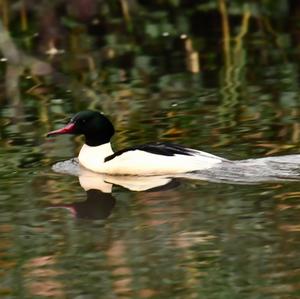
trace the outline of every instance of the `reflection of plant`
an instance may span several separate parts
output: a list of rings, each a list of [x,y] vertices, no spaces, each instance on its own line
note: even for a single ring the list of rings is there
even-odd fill
[[[0,7],[4,29],[0,33],[2,37],[11,35],[10,46],[5,48],[6,43],[1,43],[2,58],[1,71],[7,78],[5,85],[8,100],[16,104],[25,104],[30,107],[38,107],[42,120],[48,120],[47,107],[54,111],[75,111],[88,107],[99,109],[116,116],[120,122],[130,120],[135,127],[142,119],[140,112],[142,108],[159,118],[168,116],[169,130],[149,133],[171,139],[170,133],[177,135],[190,123],[189,118],[183,116],[190,111],[204,110],[207,105],[218,106],[215,118],[222,129],[234,128],[242,121],[241,108],[246,115],[245,119],[258,119],[265,114],[266,102],[271,103],[280,98],[280,106],[295,106],[298,90],[297,79],[298,73],[296,64],[289,62],[292,43],[297,42],[298,34],[294,27],[285,33],[284,26],[288,26],[287,17],[290,11],[296,16],[300,5],[291,1],[227,1],[223,0],[205,1],[162,0],[148,1],[123,0],[115,1],[80,0],[27,1],[14,2],[2,1]],[[21,58],[17,64],[8,58],[13,52],[9,49],[17,50]],[[50,71],[42,73],[36,72],[36,65],[41,65]],[[219,144],[227,144],[234,136],[229,134]],[[269,113],[266,117],[271,119],[275,113]]]
[[[225,0],[213,1],[205,1],[199,5],[197,1],[193,4],[178,0],[162,1],[143,1],[142,4],[134,0],[107,1],[85,0],[60,1],[56,0],[47,5],[43,2],[20,1],[18,5],[12,5],[5,1],[2,2],[2,15],[5,26],[13,31],[14,35],[22,32],[23,47],[36,49],[50,55],[60,66],[61,70],[83,75],[81,79],[93,81],[98,78],[111,80],[106,71],[111,66],[122,68],[132,67],[135,74],[157,75],[158,67],[162,71],[182,71],[186,69],[196,73],[200,71],[199,64],[199,51],[205,67],[209,60],[204,59],[212,52],[205,49],[210,37],[220,38],[219,32],[223,30],[224,50],[224,61],[225,65],[231,64],[233,53],[229,54],[230,50],[230,33],[240,32],[237,36],[237,40],[241,41],[250,15],[259,20],[258,24],[266,24],[265,29],[274,32],[269,25],[268,16],[283,16],[287,14],[288,4],[283,5],[281,1],[230,1],[230,5],[226,5]],[[54,59],[57,54],[63,54],[63,48],[67,53],[76,55],[72,61],[63,59],[59,56]],[[154,56],[145,68],[139,64],[139,57]],[[160,62],[167,60],[163,68]],[[38,39],[33,29],[39,34]],[[23,32],[33,32],[28,35]],[[231,17],[230,28],[228,21]],[[236,47],[241,48],[240,42]],[[178,58],[182,60],[178,65]],[[216,13],[222,17],[216,17]]]
[[[215,23],[216,19],[209,16],[219,11],[220,5],[226,1],[207,1],[202,4],[185,4],[185,1],[144,1],[142,5],[133,0],[108,1],[82,0],[64,1],[53,1],[47,5],[43,2],[34,2],[20,1],[19,5],[12,5],[5,1],[2,2],[2,15],[6,27],[16,31],[30,31],[33,26],[39,32],[39,41],[43,43],[40,48],[64,46],[77,52],[90,49],[100,43],[102,48],[109,47],[113,48],[114,53],[108,51],[107,58],[114,58],[133,51],[144,52],[165,47],[182,34],[190,35],[198,43],[198,37],[206,34],[211,31],[210,26],[213,30],[217,30],[216,26],[222,26],[220,22]],[[269,1],[257,2],[249,1],[248,6],[254,16],[258,18],[263,18],[268,15],[286,14],[287,4],[283,6],[282,1]],[[244,6],[246,1],[230,1],[228,8],[228,16],[243,16],[245,11]],[[19,28],[15,25],[19,22]],[[202,18],[206,22],[201,22]],[[147,50],[146,46],[151,46]],[[235,27],[239,26],[238,22]]]

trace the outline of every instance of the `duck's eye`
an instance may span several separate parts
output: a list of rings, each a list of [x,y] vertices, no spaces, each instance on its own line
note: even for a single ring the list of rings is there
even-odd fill
[[[87,123],[86,122],[86,119],[80,119],[80,123],[83,124]]]

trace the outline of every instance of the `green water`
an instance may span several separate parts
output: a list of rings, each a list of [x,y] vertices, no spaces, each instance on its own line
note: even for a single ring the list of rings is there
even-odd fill
[[[117,2],[111,6],[100,2],[94,21],[77,18],[75,11],[56,11],[59,22],[44,17],[45,25],[40,25],[37,12],[29,5],[28,29],[21,31],[19,8],[8,5],[10,15],[8,31],[1,26],[1,51],[4,57],[13,46],[4,42],[3,37],[10,33],[14,45],[29,57],[22,56],[17,62],[1,60],[0,137],[0,298],[24,298],[208,298],[300,298],[300,227],[299,208],[300,190],[299,183],[286,181],[255,184],[215,183],[202,180],[178,179],[166,189],[138,192],[114,185],[111,192],[84,191],[77,176],[55,173],[52,164],[77,156],[83,139],[64,136],[54,139],[45,139],[45,133],[64,125],[75,112],[89,108],[101,110],[112,119],[117,130],[113,142],[114,149],[159,140],[173,142],[209,152],[233,160],[299,153],[300,136],[299,67],[298,5],[290,0],[286,5],[266,1],[262,10],[241,6],[237,0],[229,12],[232,38],[228,57],[216,2],[210,1],[211,9],[185,5],[177,0],[169,4],[141,2],[140,14],[131,12],[129,21]],[[50,38],[44,28],[55,28],[60,33],[56,47],[65,51],[51,57],[45,54]],[[190,51],[185,44],[185,31],[193,42],[193,51],[198,52],[200,64],[189,68]],[[245,23],[251,11],[249,25]],[[37,61],[27,60],[33,56]]]

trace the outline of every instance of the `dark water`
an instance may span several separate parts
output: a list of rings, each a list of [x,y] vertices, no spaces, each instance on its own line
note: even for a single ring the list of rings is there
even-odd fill
[[[171,180],[164,178],[153,181],[95,176],[79,176],[54,172],[52,164],[77,156],[82,139],[64,136],[54,139],[45,139],[46,132],[62,126],[74,112],[89,108],[98,109],[110,116],[118,130],[112,144],[117,148],[158,140],[173,142],[209,152],[232,160],[300,154],[299,66],[297,12],[296,8],[274,19],[274,28],[259,24],[263,17],[256,14],[246,31],[247,35],[233,40],[228,58],[219,21],[215,23],[215,15],[203,13],[203,19],[197,21],[194,14],[193,24],[203,25],[196,30],[191,28],[195,48],[200,54],[201,69],[192,71],[188,66],[190,51],[183,50],[185,37],[178,32],[155,36],[158,13],[150,17],[145,14],[150,37],[133,27],[131,34],[123,34],[117,19],[106,20],[105,30],[101,27],[101,38],[90,32],[77,27],[68,19],[64,19],[69,35],[57,46],[65,51],[51,57],[42,52],[40,42],[32,38],[37,24],[32,20],[30,32],[20,34],[16,18],[11,20],[11,31],[15,44],[28,55],[47,63],[42,65],[23,56],[19,64],[1,60],[1,75],[4,80],[1,86],[0,133],[0,298],[208,298],[300,298],[300,235],[298,162],[289,158],[281,164],[286,176],[261,180],[256,178],[272,175],[267,168],[242,168],[252,174],[251,181],[237,182],[244,175],[239,167],[232,173],[224,170],[208,173],[200,179],[178,178]],[[235,14],[232,19],[232,31],[237,37],[247,12],[238,21]],[[1,42],[1,54],[8,53]],[[1,26],[1,39],[7,33]],[[52,74],[48,68],[50,64],[56,70]],[[179,10],[172,13],[180,19]],[[22,71],[18,68],[22,63],[26,66]],[[294,180],[288,180],[290,174]]]
[[[64,136],[55,140],[46,140],[41,133],[36,132],[30,119],[14,125],[10,123],[5,128],[11,142],[2,141],[1,156],[1,195],[0,199],[1,263],[1,297],[6,298],[31,298],[35,297],[68,298],[217,298],[298,298],[300,261],[299,254],[300,231],[299,212],[299,182],[271,182],[254,185],[238,185],[234,183],[216,183],[198,180],[178,179],[166,189],[137,192],[121,187],[124,183],[116,180],[115,187],[108,183],[115,180],[97,178],[87,193],[81,186],[77,176],[56,173],[50,168],[53,163],[73,156],[76,151],[72,138]],[[212,139],[202,127],[201,122],[214,128],[215,122],[209,122],[188,111],[182,110],[180,114],[200,123],[188,126],[184,130],[192,132],[192,136],[178,135],[180,142],[188,142],[199,148],[211,148],[213,152],[230,156],[246,155],[244,148],[249,148],[250,156],[252,144],[236,144],[214,148]],[[146,123],[132,129],[132,136],[119,130],[121,136],[128,138],[128,143],[140,142],[153,136]],[[160,130],[168,130],[169,119],[161,117],[158,126]],[[213,116],[215,111],[207,110],[206,115]],[[137,131],[141,132],[141,138],[136,138]],[[116,142],[119,147],[127,142]],[[230,146],[237,152],[230,153]],[[105,192],[96,189],[100,185]],[[136,180],[130,185],[138,184]]]

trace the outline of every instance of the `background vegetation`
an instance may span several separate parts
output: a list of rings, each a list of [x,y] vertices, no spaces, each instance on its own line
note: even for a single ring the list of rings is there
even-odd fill
[[[227,129],[241,128],[245,123],[249,138],[259,138],[263,148],[272,153],[292,148],[299,140],[298,125],[287,129],[286,121],[281,127],[282,118],[277,116],[287,109],[291,120],[298,116],[298,50],[300,1],[263,0],[259,1],[217,0],[212,1],[173,0],[141,1],[132,0],[108,1],[95,0],[13,1],[1,0],[0,5],[1,22],[0,27],[1,75],[4,79],[1,86],[0,103],[9,106],[12,112],[2,112],[6,116],[21,118],[29,114],[41,124],[44,132],[51,126],[49,121],[88,107],[102,110],[117,120],[120,127],[135,126],[143,120],[141,115],[162,118],[170,118],[170,130],[164,135],[178,135],[191,121],[184,112],[184,117],[176,118],[182,111],[192,110],[198,115],[213,109],[212,117],[221,131],[213,132],[207,128],[211,135],[218,135],[220,140],[216,140],[216,145],[236,142],[234,134],[226,134]],[[265,135],[261,131],[257,137],[256,130],[266,125],[279,127]],[[269,144],[274,137],[279,138],[284,137],[287,145]],[[155,132],[153,138],[160,134]],[[2,135],[8,135],[2,130]]]

